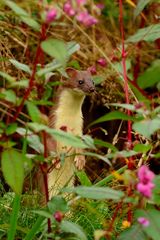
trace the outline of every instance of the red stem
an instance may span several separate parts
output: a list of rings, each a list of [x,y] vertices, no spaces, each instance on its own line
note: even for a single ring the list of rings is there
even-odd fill
[[[122,206],[122,202],[119,202],[117,205],[117,206],[114,213],[112,217],[112,220],[107,231],[106,238],[106,239],[110,239],[110,235],[108,233],[112,232],[113,226],[116,219],[118,213]]]
[[[42,66],[44,64],[43,57],[43,52],[41,48],[41,46],[40,46],[42,41],[45,40],[46,36],[46,24],[42,24],[41,29],[40,41],[37,48],[36,53],[35,59],[33,65],[33,69],[32,74],[29,81],[29,86],[26,91],[20,105],[19,106],[15,115],[13,119],[13,121],[14,123],[17,119],[19,115],[23,108],[25,101],[27,100],[34,85],[34,81],[36,72],[37,65],[40,61],[39,60],[43,61],[42,62]]]
[[[36,68],[38,63],[39,57],[41,53],[40,42],[37,48],[36,55],[33,67],[33,69],[31,77],[29,81],[29,86],[25,93],[24,97],[23,98],[20,105],[19,106],[15,115],[13,121],[16,121],[19,115],[23,108],[25,102],[28,98],[32,89],[34,85],[34,80],[36,72]]]
[[[126,58],[127,54],[125,48],[124,39],[124,35],[123,18],[123,5],[122,0],[119,0],[119,13],[120,11],[119,17],[120,27],[122,43],[122,64],[123,70],[124,86],[125,96],[126,100],[126,104],[129,104],[130,103],[129,98],[129,93],[128,82],[126,66]],[[132,129],[131,125],[131,121],[128,121],[128,141],[131,145],[132,140],[132,136],[131,133]],[[131,111],[129,110],[127,110],[127,114],[130,116],[131,115]]]
[[[16,121],[19,115],[23,108],[25,102],[28,98],[35,84],[36,83],[34,83],[37,66],[38,63],[41,63],[42,66],[44,66],[44,54],[41,48],[41,42],[46,39],[46,32],[47,26],[44,22],[41,27],[41,31],[40,40],[37,48],[36,53],[35,59],[33,65],[33,69],[32,74],[29,81],[29,85],[28,89],[27,89],[19,107],[18,108],[16,113],[13,119],[13,121]],[[48,185],[48,179],[47,175],[48,167],[46,163],[42,164],[40,164],[40,168],[43,176],[44,185],[44,189],[46,201],[46,204],[49,200]],[[44,158],[47,158],[47,150],[46,133],[44,132],[42,132],[44,147]],[[48,233],[52,232],[51,231],[51,221],[52,220],[48,219]]]
[[[127,56],[125,48],[125,43],[124,38],[125,40],[124,34],[123,17],[123,5],[122,0],[119,0],[119,15],[120,29],[121,33],[122,49],[122,66],[123,70],[124,86],[125,96],[126,100],[126,104],[128,104],[130,103],[129,94],[128,80],[126,66],[126,56]],[[129,149],[133,148],[132,147],[132,135],[131,131],[132,131],[131,121],[128,121],[128,131],[127,138],[129,145]],[[129,158],[128,161],[128,169],[132,170],[133,166],[134,166],[133,159],[134,158]],[[129,203],[128,217],[128,221],[131,222],[132,220],[132,213],[130,204]],[[127,114],[130,116],[131,115],[131,111],[129,110],[127,110]],[[131,195],[131,191],[130,186],[128,190]]]

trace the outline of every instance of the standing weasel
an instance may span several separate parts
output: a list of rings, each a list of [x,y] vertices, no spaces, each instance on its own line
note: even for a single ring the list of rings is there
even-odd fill
[[[52,109],[49,118],[49,127],[56,129],[60,129],[73,134],[77,136],[82,136],[83,132],[83,121],[82,110],[81,110],[84,99],[87,94],[94,92],[94,86],[91,75],[89,71],[79,71],[72,69],[68,69],[67,72],[69,79],[62,81],[63,85],[59,87],[58,92],[58,96],[56,100],[55,105]],[[75,155],[80,153],[83,151],[80,149],[76,149],[72,147],[66,146],[61,142],[55,140],[49,136],[47,140],[48,152],[55,151],[59,156],[63,153],[67,153],[68,157],[66,157],[63,164],[58,164],[48,175],[48,180],[49,194],[50,198],[58,193],[60,189],[64,187],[67,184],[72,187],[74,180],[73,176],[74,176],[75,167],[78,169],[82,169],[85,164],[85,159],[84,155]]]

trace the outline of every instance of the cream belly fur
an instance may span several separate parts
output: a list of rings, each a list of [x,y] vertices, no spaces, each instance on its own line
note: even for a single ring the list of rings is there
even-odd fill
[[[73,89],[66,89],[61,92],[59,99],[58,106],[54,113],[54,123],[50,124],[56,129],[60,129],[65,128],[67,132],[70,132],[74,134],[74,135],[81,136],[82,134],[83,123],[83,119],[81,109],[83,101],[85,96],[81,91],[77,92],[72,90]],[[79,149],[76,149],[70,146],[66,146],[60,142],[56,142],[56,151],[59,156],[62,153],[67,153],[67,155],[71,155],[73,156],[66,157],[63,165],[61,165],[59,169],[53,169],[51,173],[48,174],[48,178],[49,192],[50,198],[58,193],[60,189],[64,187],[67,183],[67,186],[72,186],[74,181],[75,162],[75,158],[74,154],[79,153]],[[84,158],[84,156],[80,157]]]

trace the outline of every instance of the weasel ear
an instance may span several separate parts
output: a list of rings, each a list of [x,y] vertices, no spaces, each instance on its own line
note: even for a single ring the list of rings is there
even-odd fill
[[[71,78],[75,78],[77,74],[77,70],[73,69],[75,68],[70,68],[70,67],[66,69],[66,71],[67,75]]]

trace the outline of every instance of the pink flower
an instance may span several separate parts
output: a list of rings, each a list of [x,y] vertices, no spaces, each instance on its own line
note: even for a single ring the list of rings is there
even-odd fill
[[[97,60],[97,62],[100,66],[105,67],[107,64],[106,60],[103,58],[101,58]]]
[[[155,176],[153,172],[149,170],[149,168],[147,166],[143,165],[143,167],[142,165],[138,171],[139,184],[138,182],[137,186],[137,190],[143,195],[148,198],[151,198],[152,194],[152,190],[154,187],[155,186],[152,181],[153,180]]]
[[[77,4],[80,5],[85,5],[86,4],[86,0],[77,0]]]
[[[145,227],[149,226],[150,223],[149,220],[143,217],[140,217],[137,219],[139,223]]]
[[[106,7],[105,6],[103,3],[99,3],[95,5],[98,7],[96,8],[100,8],[98,9],[102,10]]]
[[[68,1],[65,3],[64,2],[63,8],[64,12],[69,16],[73,16],[77,13],[76,12],[73,8],[71,3]]]
[[[153,172],[149,170],[149,168],[147,166],[143,165],[143,167],[142,165],[138,171],[138,176],[139,180],[145,184],[146,183],[149,181],[152,181],[153,180],[155,176]]]
[[[51,8],[51,10],[50,8],[46,14],[46,22],[49,23],[50,23],[55,20],[55,19],[57,15],[57,10],[55,8]]]
[[[77,20],[78,21],[84,25],[84,26],[89,27],[97,23],[98,21],[98,20],[89,14],[88,11],[83,11],[81,12],[76,16]]]
[[[88,70],[92,75],[93,73],[93,75],[97,73],[96,68],[96,67],[97,66],[93,65],[89,67]]]
[[[140,183],[137,184],[137,190],[145,196],[145,197],[150,198],[151,198],[152,194],[152,189],[153,189],[155,185],[154,184],[150,182],[146,184],[144,184],[140,182]]]

